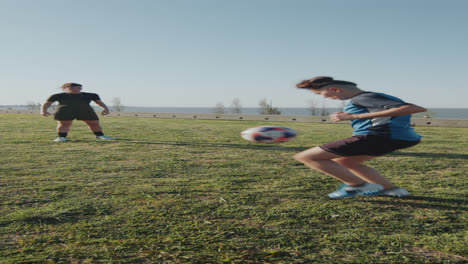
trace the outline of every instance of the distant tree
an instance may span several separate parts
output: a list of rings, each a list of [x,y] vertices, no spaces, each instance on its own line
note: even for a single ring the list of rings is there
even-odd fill
[[[318,114],[318,110],[317,103],[315,99],[310,99],[308,102],[308,108],[310,115],[315,116]]]
[[[326,101],[322,101],[322,106],[321,106],[319,115],[322,116],[326,116],[330,115],[330,113],[327,108],[325,102]]]
[[[222,102],[218,102],[215,107],[215,113],[218,114],[224,114],[225,112],[225,107],[223,103]]]
[[[276,107],[273,107],[272,102],[268,103],[266,97],[259,102],[259,106],[260,108],[259,110],[260,114],[277,115],[281,115],[281,111]]]
[[[236,97],[237,98],[234,98],[231,104],[231,110],[233,114],[241,114],[242,110],[241,108],[242,108],[241,104],[240,99]]]
[[[115,111],[120,112],[124,111],[125,108],[121,101],[120,97],[114,97],[112,100],[112,109]]]
[[[41,104],[40,103],[36,103],[31,101],[28,101],[26,105],[27,109],[30,110],[39,110],[41,108]]]

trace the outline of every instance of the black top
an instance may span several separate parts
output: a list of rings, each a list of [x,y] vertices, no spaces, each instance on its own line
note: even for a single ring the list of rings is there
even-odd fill
[[[85,102],[88,104],[92,101],[100,100],[100,99],[99,95],[92,93],[87,93],[83,92],[78,94],[63,93],[55,94],[51,96],[46,100],[49,102],[53,102],[58,101],[60,106],[61,105],[66,105]]]
[[[93,111],[92,107],[88,104],[92,101],[100,100],[100,98],[97,94],[91,93],[87,93],[81,92],[83,93],[75,94],[65,93],[55,94],[51,96],[46,101],[51,102],[59,101],[58,112],[65,111],[79,111],[77,112],[86,111]]]

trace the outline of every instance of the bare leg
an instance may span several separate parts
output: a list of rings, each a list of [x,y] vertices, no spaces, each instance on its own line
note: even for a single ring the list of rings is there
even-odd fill
[[[100,125],[99,120],[83,120],[83,122],[84,122],[88,125],[89,129],[93,132],[101,132],[102,130],[101,126]]]
[[[60,133],[68,133],[69,131],[73,121],[63,121],[59,120],[58,122],[57,120],[57,132]]]
[[[391,182],[386,179],[375,169],[365,165],[361,163],[375,158],[374,156],[352,156],[350,157],[342,157],[333,160],[342,165],[352,172],[353,174],[370,183],[379,184],[383,186],[385,190],[396,188]]]
[[[294,156],[295,159],[303,163],[311,168],[324,173],[333,177],[339,180],[348,185],[353,186],[363,185],[366,182],[356,175],[347,168],[341,164],[333,160],[336,159],[343,158],[343,157],[326,151],[318,147],[314,147],[316,148],[309,149],[299,153]]]

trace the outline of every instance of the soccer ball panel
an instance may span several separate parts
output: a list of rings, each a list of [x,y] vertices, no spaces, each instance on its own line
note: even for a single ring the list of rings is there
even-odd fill
[[[241,137],[249,141],[260,143],[273,143],[286,142],[294,139],[297,135],[296,131],[289,128],[284,127],[270,126],[262,126],[250,128],[246,130],[241,133]]]

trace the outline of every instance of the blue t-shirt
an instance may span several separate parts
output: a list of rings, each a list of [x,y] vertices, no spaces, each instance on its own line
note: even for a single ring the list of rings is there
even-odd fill
[[[412,141],[418,141],[421,137],[410,126],[410,121],[411,115],[403,115],[405,116],[382,117],[370,119],[360,119],[352,120],[353,135],[372,135],[381,136],[393,139]],[[351,98],[347,105],[344,108],[344,112],[352,114],[358,114],[376,112],[399,107],[409,104],[398,98],[381,93],[367,92],[362,92]]]

